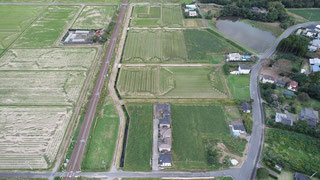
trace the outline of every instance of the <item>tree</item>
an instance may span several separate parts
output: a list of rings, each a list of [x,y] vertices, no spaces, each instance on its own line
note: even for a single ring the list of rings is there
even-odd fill
[[[309,95],[309,96],[318,100],[320,100],[320,83],[314,83],[312,84],[311,84],[307,90],[307,92]]]
[[[308,101],[310,98],[308,94],[304,92],[302,92],[298,95],[298,99],[301,101]]]
[[[260,179],[268,179],[269,175],[269,171],[265,168],[259,168],[257,171],[257,178]]]

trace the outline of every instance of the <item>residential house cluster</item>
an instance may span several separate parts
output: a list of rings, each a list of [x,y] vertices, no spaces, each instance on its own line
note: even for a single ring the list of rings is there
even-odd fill
[[[226,56],[226,60],[227,62],[234,61],[250,61],[252,57],[251,55],[241,55],[238,53],[231,53]]]
[[[159,129],[158,150],[160,152],[159,157],[159,166],[162,167],[168,167],[172,166],[172,156],[171,152],[172,144],[172,139],[171,118],[171,106],[168,102],[163,104],[156,104],[155,109],[156,115],[155,113],[155,118],[158,119],[159,123],[158,127]]]
[[[283,88],[287,86],[287,88],[288,90],[296,92],[297,91],[299,87],[298,82],[291,80],[288,82],[285,81],[281,79],[276,80],[273,76],[267,75],[260,75],[260,77],[259,78],[261,83],[267,83],[276,84],[278,86]],[[294,96],[294,93],[293,94]]]
[[[307,121],[308,125],[313,128],[316,128],[317,123],[319,123],[319,112],[308,108],[304,108],[306,109],[302,109],[299,114],[298,117],[294,117],[296,116],[288,112],[284,113],[276,113],[275,120],[275,122],[290,126],[293,126],[293,123],[296,119],[301,120]]]
[[[296,35],[303,35],[307,37],[315,39],[318,38],[319,40],[320,36],[320,25],[313,25],[311,26],[310,26],[304,29],[298,29],[296,33]]]
[[[186,5],[184,11],[189,17],[194,17],[198,16],[197,7],[195,4],[189,4],[191,5]]]

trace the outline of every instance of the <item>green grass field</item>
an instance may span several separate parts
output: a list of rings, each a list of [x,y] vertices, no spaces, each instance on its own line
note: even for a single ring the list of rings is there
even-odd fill
[[[166,27],[182,27],[182,17],[181,6],[163,6],[162,9],[162,25]]]
[[[128,135],[128,139],[126,149],[125,161],[123,169],[129,171],[151,171],[150,161],[152,154],[152,145],[153,139],[152,135],[153,129],[153,104],[130,104],[126,106],[130,117],[129,131]]]
[[[245,140],[241,140],[232,137],[228,126],[223,108],[220,104],[208,104],[204,105],[184,104],[172,104],[172,131],[174,140],[172,149],[173,153],[173,162],[175,170],[198,170],[202,171],[215,169],[209,166],[208,167],[206,153],[206,145],[209,141],[216,143],[224,143],[230,152],[237,154],[241,154],[245,146]]]
[[[15,48],[40,48],[51,47],[58,39],[62,34],[67,25],[73,18],[80,6],[50,6],[42,16],[42,17],[37,20],[25,33],[22,37],[17,40],[13,46]]]
[[[53,1],[54,0],[0,0],[1,3],[12,3],[13,1],[13,3],[28,2],[44,3],[49,3]]]
[[[95,120],[95,124],[93,124],[93,128],[91,130],[90,139],[86,147],[86,154],[85,154],[81,169],[87,171],[105,171],[109,169],[112,161],[118,132],[119,122],[119,117],[110,97],[106,98],[106,103],[103,108],[98,110],[98,112],[103,112],[98,115]]]
[[[243,101],[247,100],[246,101],[250,100],[250,76],[248,75],[229,75],[229,76],[227,79],[227,83],[230,90],[234,99]]]
[[[182,61],[186,60],[186,47],[184,44],[184,40],[182,31],[150,31],[146,30],[140,31],[134,30],[130,30],[128,34],[126,46],[124,52],[123,62],[128,63],[155,63],[164,62],[169,63],[173,61]]]
[[[106,28],[111,21],[112,17],[115,12],[117,8],[117,6],[86,6],[81,13],[75,22],[72,26],[73,29],[102,29]]]
[[[219,71],[215,72],[216,69],[212,67],[162,67],[154,66],[152,67],[123,67],[121,70],[118,82],[118,89],[122,97],[127,98],[228,98],[226,83],[225,85],[224,77]]]
[[[30,25],[40,13],[44,10],[45,6],[15,6],[7,5],[9,6],[4,5],[6,6],[0,6],[0,17],[1,15],[0,22],[0,55],[2,51],[1,49],[5,49]]]
[[[320,9],[288,9],[288,11],[298,15],[310,21],[320,21]]]
[[[198,60],[209,59],[208,55],[211,54],[225,54],[231,52],[241,52],[241,50],[240,50],[217,35],[207,30],[199,30],[192,29],[188,30],[184,30],[184,36],[187,49],[188,59],[191,60]]]
[[[121,0],[56,0],[56,2],[67,3],[120,3],[123,1]]]
[[[320,140],[312,137],[297,133],[291,132],[284,130],[268,128],[265,140],[266,145],[264,149],[264,154],[263,156],[265,160],[270,160],[277,164],[280,164],[285,167],[289,169],[296,170],[294,171],[305,173],[310,175],[316,172],[320,173],[320,150],[319,148],[320,144]]]

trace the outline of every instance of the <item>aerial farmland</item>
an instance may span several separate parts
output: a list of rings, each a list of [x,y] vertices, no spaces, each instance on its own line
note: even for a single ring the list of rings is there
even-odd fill
[[[0,5],[0,12],[1,17],[0,24],[0,78],[1,82],[0,95],[0,124],[1,128],[0,143],[0,169],[48,169],[53,167],[58,157],[63,159],[65,150],[59,147],[68,147],[69,138],[79,117],[80,110],[95,77],[99,66],[103,49],[103,44],[91,44],[84,46],[63,46],[60,42],[68,29],[103,30],[110,24],[118,5],[106,6],[91,6],[49,5],[40,5]],[[114,149],[109,149],[111,155]],[[45,2],[35,0],[31,2]],[[59,167],[61,162],[55,165]],[[114,122],[115,127],[119,126]],[[99,16],[103,16],[102,21]],[[94,154],[96,151],[91,150]],[[48,0],[46,2],[53,2]]]

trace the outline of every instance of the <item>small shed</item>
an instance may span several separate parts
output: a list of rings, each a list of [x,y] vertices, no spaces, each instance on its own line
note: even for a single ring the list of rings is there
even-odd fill
[[[159,154],[159,165],[162,167],[171,167],[172,165],[172,155],[170,154]]]

